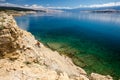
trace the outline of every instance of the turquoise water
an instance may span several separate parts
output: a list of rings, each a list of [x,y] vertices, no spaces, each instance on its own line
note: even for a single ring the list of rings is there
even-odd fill
[[[24,29],[30,32],[35,35],[35,37],[53,50],[57,50],[58,51],[62,54],[67,55],[72,58],[74,63],[79,66],[85,69],[88,73],[95,72],[103,74],[108,74],[112,76],[117,80],[119,77],[120,79],[120,69],[119,71],[120,65],[120,19],[120,14],[106,13],[56,13],[52,14],[42,13],[38,13],[38,14],[22,16],[23,17],[16,17],[16,20],[19,26]]]

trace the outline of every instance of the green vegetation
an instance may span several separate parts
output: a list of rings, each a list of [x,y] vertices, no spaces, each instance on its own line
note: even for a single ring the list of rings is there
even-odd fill
[[[24,64],[28,65],[32,63],[28,61],[26,61],[25,60]]]
[[[5,11],[9,10],[22,11],[34,11],[36,10],[30,9],[23,8],[15,7],[2,7],[1,5],[0,10],[1,11]]]
[[[3,23],[5,22],[5,18],[0,21],[2,24],[0,26],[0,30],[3,30],[4,28]]]
[[[4,28],[4,26],[2,25],[0,25],[0,30],[3,30]]]
[[[12,10],[13,11],[30,11],[43,12],[47,12],[44,10],[36,10],[27,8],[15,7],[10,7],[0,6],[0,11],[4,11],[7,12]]]

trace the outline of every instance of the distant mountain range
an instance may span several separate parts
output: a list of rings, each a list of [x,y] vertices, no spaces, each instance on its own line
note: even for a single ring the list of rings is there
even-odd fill
[[[47,12],[43,10],[38,10],[27,8],[18,7],[6,6],[0,6],[0,11],[5,10],[9,10],[22,11],[36,11],[43,12]]]
[[[97,9],[97,11],[101,10],[99,11],[105,10],[109,11],[113,10],[116,11],[114,10],[119,11],[120,11],[120,6],[113,6],[111,7],[105,7],[93,8],[80,8],[68,9],[61,9],[61,10],[70,12],[74,12],[87,11],[96,11]]]
[[[58,9],[54,10],[45,8],[43,9],[37,9],[25,8],[21,7],[7,6],[0,6],[0,11],[3,10],[10,10],[23,11],[31,11],[44,12],[58,12],[56,11],[61,12],[59,11],[63,12],[61,11],[74,12],[87,11],[98,12],[120,12],[120,6],[104,7],[94,8],[81,8],[67,9]]]
[[[60,12],[59,13],[64,11],[60,10],[51,9],[43,8],[33,8],[35,9],[29,8],[24,7],[26,8],[22,7],[14,6],[0,6],[0,11],[6,10],[10,10],[21,11],[31,11],[42,12],[53,13],[58,12],[56,13]]]
[[[12,7],[0,6],[0,10],[10,10],[23,11],[36,11],[32,9],[23,8],[19,7]]]

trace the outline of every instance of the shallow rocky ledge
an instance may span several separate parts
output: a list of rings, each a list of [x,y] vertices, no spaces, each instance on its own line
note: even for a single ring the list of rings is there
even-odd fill
[[[43,44],[36,40],[32,34],[19,28],[16,23],[12,16],[8,16],[8,15],[4,13],[0,13],[0,80],[113,80],[112,77],[108,76],[104,76],[99,74],[93,73],[89,76],[87,74],[83,69],[74,65],[70,58],[67,58],[69,57],[59,55],[59,53],[55,51],[50,50],[50,49],[45,47]]]

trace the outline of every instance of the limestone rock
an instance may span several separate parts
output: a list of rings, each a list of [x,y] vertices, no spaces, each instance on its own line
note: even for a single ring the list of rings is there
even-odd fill
[[[12,16],[8,16],[7,14],[0,14],[0,18],[1,16],[0,20],[1,24],[0,25],[0,51],[1,55],[3,53],[9,53],[13,52],[19,48],[19,43],[17,43],[17,41],[21,35],[21,30],[19,29],[18,28],[15,21],[14,20]]]
[[[95,73],[91,73],[91,77],[90,75],[91,79],[92,80],[113,80],[111,76],[108,75],[106,76]]]

